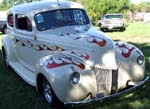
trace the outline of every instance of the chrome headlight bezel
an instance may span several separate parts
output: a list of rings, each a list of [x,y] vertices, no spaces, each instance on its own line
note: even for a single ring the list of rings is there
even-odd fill
[[[137,57],[137,64],[139,65],[143,65],[143,64],[145,60],[144,56],[142,55],[141,55]]]
[[[75,85],[79,84],[80,80],[80,73],[78,72],[73,72],[70,77],[70,79],[71,85]]]

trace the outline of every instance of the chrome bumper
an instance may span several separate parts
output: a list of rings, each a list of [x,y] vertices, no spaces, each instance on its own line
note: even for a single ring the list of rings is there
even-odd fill
[[[150,83],[150,78],[148,75],[145,79],[138,84],[133,87],[130,88],[120,92],[118,92],[114,94],[107,96],[99,98],[91,99],[85,101],[84,99],[84,101],[72,102],[65,102],[64,105],[66,106],[70,106],[68,107],[72,106],[70,107],[74,106],[78,106],[89,105],[95,103],[101,103],[110,99],[118,97],[125,94],[128,94],[134,91],[143,87],[147,84]]]

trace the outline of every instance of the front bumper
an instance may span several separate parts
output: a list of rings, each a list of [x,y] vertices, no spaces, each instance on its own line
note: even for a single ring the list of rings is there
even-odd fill
[[[150,83],[150,78],[148,75],[145,79],[138,84],[133,87],[130,88],[120,92],[118,92],[114,94],[107,96],[99,98],[91,99],[85,101],[84,99],[84,101],[72,102],[65,102],[64,105],[66,106],[70,106],[68,107],[73,106],[79,106],[88,105],[96,103],[101,103],[110,99],[121,96],[121,95],[128,94],[138,89],[140,89],[149,83]]]
[[[115,29],[119,29],[124,27],[124,24],[104,24],[106,25],[101,25],[100,28],[103,29],[109,29],[110,30]]]

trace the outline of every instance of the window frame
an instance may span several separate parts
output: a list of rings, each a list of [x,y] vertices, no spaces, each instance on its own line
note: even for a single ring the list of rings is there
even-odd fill
[[[36,16],[39,14],[50,12],[58,11],[65,10],[73,10],[71,11],[76,10],[80,10],[85,13],[85,17],[87,20],[87,24],[80,24],[80,26],[85,25],[89,25],[90,24],[90,20],[88,16],[88,15],[84,9],[78,8],[68,8],[64,9],[59,9],[46,11],[40,12],[34,15],[34,20],[36,27],[37,30],[40,31],[45,31],[53,29],[54,28],[44,29],[46,30],[39,29],[37,25],[39,24],[36,22]],[[75,26],[77,25],[73,25],[71,26]],[[71,17],[72,17],[72,16],[71,15]]]
[[[32,23],[29,17],[26,15],[21,13],[17,13],[15,14],[15,26],[17,30],[21,30],[22,31],[32,32],[33,31],[33,26],[32,26]],[[24,24],[21,25],[24,25],[24,26],[22,26],[18,23],[20,19],[20,22],[23,22]],[[18,17],[20,17],[19,19]],[[27,22],[25,23],[25,22]],[[24,26],[26,26],[24,27]],[[21,21],[22,20],[22,21]],[[24,22],[23,21],[24,21]]]
[[[7,16],[7,23],[9,27],[14,28],[14,22],[15,24],[14,18],[14,14],[13,13],[9,13]],[[11,17],[11,18],[10,19],[10,17]]]

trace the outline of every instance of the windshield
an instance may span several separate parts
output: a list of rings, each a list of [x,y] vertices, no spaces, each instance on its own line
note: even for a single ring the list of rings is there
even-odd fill
[[[106,15],[105,14],[104,19],[112,19],[117,18],[122,19],[124,17],[121,15]]]
[[[87,15],[85,11],[81,9],[64,9],[62,10],[58,10],[43,12],[36,15],[35,14],[35,19],[36,25],[38,30],[43,31],[51,29],[53,29],[65,26],[80,25],[84,25],[89,24],[89,20]]]

